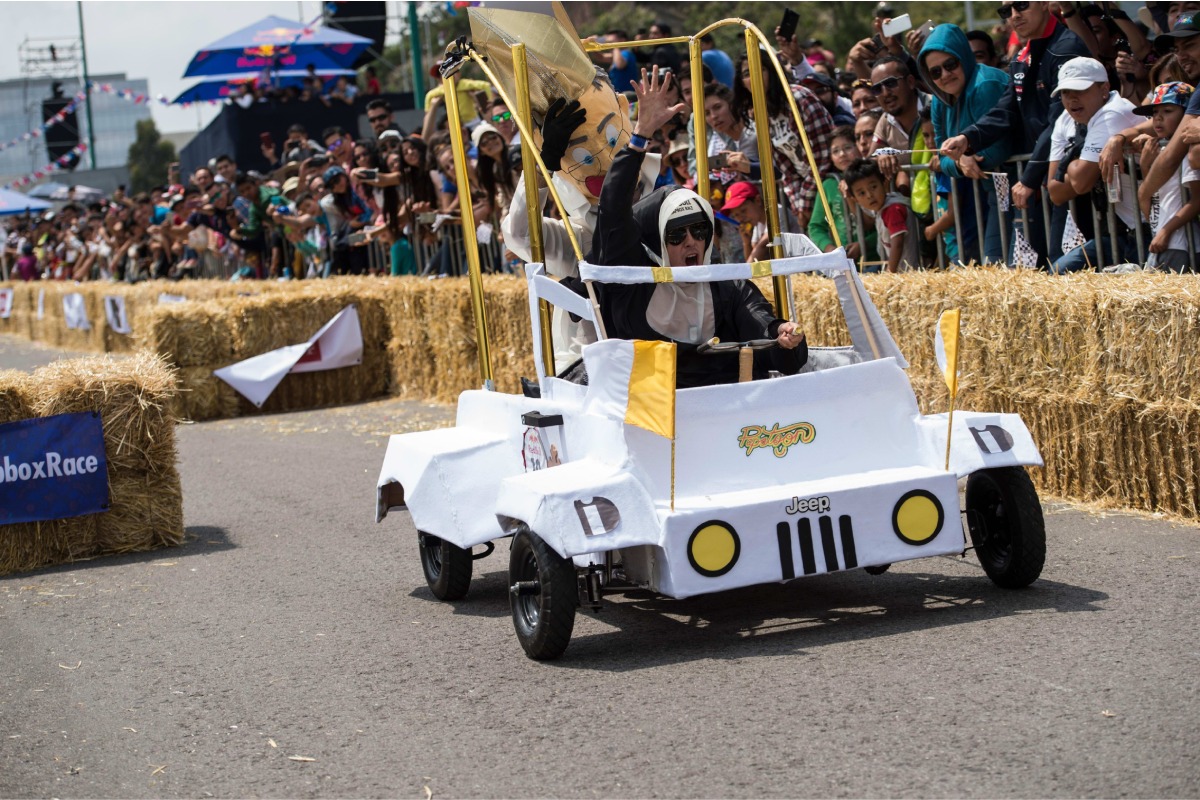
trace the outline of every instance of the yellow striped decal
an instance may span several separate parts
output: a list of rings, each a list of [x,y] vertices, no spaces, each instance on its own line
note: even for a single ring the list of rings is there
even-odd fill
[[[751,263],[752,273],[752,278],[767,277],[772,275],[772,267],[770,261],[757,261]]]
[[[655,283],[668,283],[673,282],[673,273],[671,267],[652,267],[652,274]]]

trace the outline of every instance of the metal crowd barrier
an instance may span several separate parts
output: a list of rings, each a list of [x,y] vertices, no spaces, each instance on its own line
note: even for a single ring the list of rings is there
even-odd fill
[[[1003,261],[1013,261],[1012,226],[1019,226],[1025,240],[1034,244],[1030,213],[1040,213],[1046,254],[1063,254],[1061,241],[1055,242],[1054,237],[1063,235],[1063,231],[1055,229],[1048,188],[1044,185],[1040,189],[1040,200],[1035,210],[1010,207],[1011,222],[1004,219],[1000,204],[996,203]],[[951,181],[950,204],[954,212],[954,233],[959,246],[958,264],[966,263],[976,255],[978,263],[986,263],[986,223],[982,192],[989,190],[980,184],[989,179],[970,180],[976,226],[976,246],[970,254],[963,250],[963,206],[958,179]],[[1109,200],[1103,214],[1089,202],[1092,230],[1097,235],[1095,263],[1085,250],[1085,256],[1093,269],[1100,270],[1125,261],[1118,236],[1114,232],[1118,230],[1116,203]],[[1149,261],[1149,240],[1143,228],[1144,222],[1136,199],[1142,178],[1135,154],[1125,153],[1126,172],[1131,181],[1137,225],[1131,226],[1129,232],[1133,239],[1139,266],[1144,266]],[[1197,267],[1196,229],[1197,221],[1184,225],[1183,231],[1187,241],[1188,268],[1194,272]],[[1030,157],[1028,153],[1011,157],[1007,162],[1010,186],[1014,183]],[[937,238],[939,268],[948,266],[941,236]],[[865,252],[862,215],[860,210],[855,216],[859,229],[860,248]],[[1068,203],[1068,213],[1077,220],[1080,205],[1075,198]],[[929,170],[928,164],[905,166],[908,171]],[[935,197],[933,205],[935,221],[940,218]],[[863,260],[859,267],[871,266],[878,262]],[[1040,264],[1038,268],[1048,268],[1049,264]],[[1185,201],[1189,195],[1185,187]]]

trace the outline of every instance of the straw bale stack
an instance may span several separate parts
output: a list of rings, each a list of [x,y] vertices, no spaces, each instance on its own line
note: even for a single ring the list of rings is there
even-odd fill
[[[24,372],[13,370],[0,370],[0,424],[21,420],[32,416],[30,409],[30,389],[29,376]]]
[[[57,361],[37,370],[32,377],[35,387],[30,410],[37,417],[98,410],[102,417],[106,449],[110,470],[153,473],[173,471],[176,458],[174,431],[175,419],[169,409],[176,388],[173,371],[159,358],[146,352],[130,358],[96,357]]]
[[[0,526],[0,575],[109,554],[131,552],[181,544],[184,538],[181,486],[175,464],[174,419],[169,411],[176,384],[171,370],[162,360],[146,353],[131,358],[93,357],[56,362],[31,374],[0,372],[0,422],[92,410],[101,413],[108,466],[110,509],[106,512],[67,519]]]
[[[174,366],[183,367],[207,366],[214,364],[223,365],[231,360],[235,360],[234,319],[230,311],[229,300],[158,304],[142,309],[137,340],[142,348],[155,353]]]
[[[392,283],[384,295],[385,312],[389,320],[392,337],[387,345],[391,394],[410,399],[432,399],[437,397],[435,360],[433,356],[433,347],[426,322],[430,318],[428,307],[430,282],[414,276],[399,278]]]

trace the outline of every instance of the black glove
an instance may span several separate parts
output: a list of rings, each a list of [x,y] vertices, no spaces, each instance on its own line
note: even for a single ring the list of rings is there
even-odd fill
[[[557,171],[561,170],[561,160],[576,129],[586,121],[586,109],[582,108],[578,100],[573,100],[569,103],[559,97],[551,105],[547,111],[541,130],[543,140],[541,152],[542,159],[549,171]]]

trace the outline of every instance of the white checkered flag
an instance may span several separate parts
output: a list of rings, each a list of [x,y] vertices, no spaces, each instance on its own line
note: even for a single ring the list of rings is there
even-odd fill
[[[989,173],[992,178],[998,202],[998,206],[1001,213],[1006,213],[1009,211],[1011,202],[1009,179],[1007,173],[1001,172],[993,172]]]
[[[1020,268],[1037,269],[1040,256],[1024,236],[1022,225],[1016,224],[1013,230],[1013,266]]]
[[[1064,253],[1068,253],[1075,249],[1084,245],[1086,241],[1084,236],[1075,223],[1074,218],[1072,214],[1068,214],[1067,217],[1062,240],[1062,249]]]

